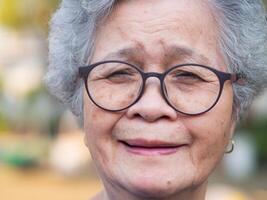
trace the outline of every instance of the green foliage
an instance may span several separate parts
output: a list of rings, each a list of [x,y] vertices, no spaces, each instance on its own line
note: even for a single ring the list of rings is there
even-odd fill
[[[244,122],[242,123],[238,129],[241,130],[245,130],[245,131],[250,133],[254,139],[256,143],[256,146],[258,154],[258,159],[261,165],[262,166],[267,165],[267,117],[265,117],[260,120],[258,119],[249,118]]]
[[[261,163],[267,164],[267,119],[259,121],[255,121],[249,129],[256,141],[259,154],[259,159]]]

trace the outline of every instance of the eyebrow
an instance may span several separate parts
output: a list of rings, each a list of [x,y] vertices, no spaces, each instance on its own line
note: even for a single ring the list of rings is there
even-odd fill
[[[209,63],[209,59],[205,56],[196,50],[192,48],[185,47],[185,46],[176,45],[172,45],[166,48],[165,47],[165,52],[164,59],[165,63],[168,63],[170,61],[174,61],[179,60],[177,61],[183,60],[187,60],[191,62],[198,62],[198,64],[203,63],[201,64],[208,63]]]
[[[122,58],[120,57],[126,58],[130,60],[134,60],[139,58],[139,59],[143,57],[145,53],[144,49],[142,47],[136,46],[134,47],[124,47],[108,54],[102,59],[104,60],[118,58]]]
[[[164,65],[168,65],[171,61],[176,61],[187,60],[191,62],[198,62],[198,64],[205,64],[209,63],[209,59],[207,57],[193,49],[183,46],[177,45],[173,44],[175,45],[168,46],[164,46],[163,51],[164,49],[164,53],[162,57],[162,62]],[[135,45],[137,46],[128,47],[124,47],[107,54],[103,59],[104,60],[115,59],[120,58],[124,58],[131,61],[144,62],[146,57],[147,53],[144,48],[140,45]]]

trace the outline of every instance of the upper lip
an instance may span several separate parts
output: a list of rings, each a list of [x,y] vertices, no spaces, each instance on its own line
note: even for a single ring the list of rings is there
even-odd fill
[[[156,148],[156,147],[160,148],[158,147],[176,147],[184,145],[185,144],[179,143],[170,142],[159,140],[154,140],[138,139],[131,139],[127,140],[121,140],[119,141],[129,146],[136,147]]]

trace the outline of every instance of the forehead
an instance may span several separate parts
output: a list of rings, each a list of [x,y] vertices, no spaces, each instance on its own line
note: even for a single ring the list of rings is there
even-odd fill
[[[144,1],[140,0],[131,0],[129,1],[121,1],[115,5],[111,13],[104,23],[100,25],[97,31],[96,46],[93,59],[98,60],[108,59],[112,54],[112,58],[131,57],[130,59],[136,59],[148,62],[153,60],[156,63],[162,63],[172,59],[178,59],[185,56],[194,55],[194,58],[199,58],[199,62],[203,64],[217,64],[220,54],[218,42],[217,25],[214,19],[212,11],[207,2],[198,0],[148,0]],[[183,56],[172,56],[176,54],[183,55]]]

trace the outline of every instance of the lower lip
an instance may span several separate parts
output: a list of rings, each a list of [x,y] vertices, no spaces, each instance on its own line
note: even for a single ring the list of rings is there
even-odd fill
[[[177,152],[178,150],[184,146],[185,145],[175,147],[171,147],[157,148],[153,148],[135,147],[131,147],[126,145],[122,143],[122,144],[126,150],[127,151],[130,153],[138,155],[149,156],[167,155],[173,154]]]

